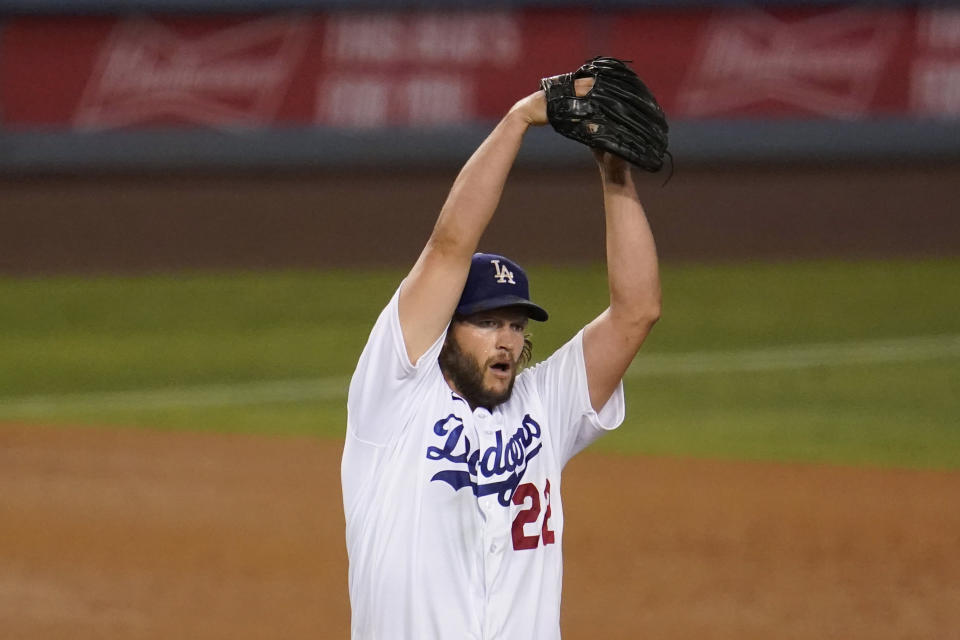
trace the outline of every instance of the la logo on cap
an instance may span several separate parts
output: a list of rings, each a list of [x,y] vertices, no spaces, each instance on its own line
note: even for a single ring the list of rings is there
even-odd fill
[[[507,283],[512,284],[516,284],[514,280],[514,275],[505,265],[501,267],[499,259],[494,259],[490,261],[493,265],[495,270],[494,276],[497,282],[502,284]]]

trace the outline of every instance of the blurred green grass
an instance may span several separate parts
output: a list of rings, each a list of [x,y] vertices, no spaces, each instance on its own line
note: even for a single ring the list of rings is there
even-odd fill
[[[345,271],[197,274],[133,277],[0,279],[0,421],[73,425],[92,424],[343,436],[346,384],[373,321],[403,276],[400,270],[351,270]],[[622,452],[936,468],[960,468],[960,354],[946,349],[943,354],[886,361],[722,369],[633,371],[627,380],[628,420],[620,429],[597,443],[598,449]],[[638,359],[638,366],[672,356],[750,353],[779,355],[770,349],[820,344],[843,345],[928,336],[960,337],[960,259],[912,261],[833,261],[663,266],[664,315]],[[550,353],[606,306],[605,274],[601,267],[541,266],[530,267],[534,298],[551,311],[551,322],[533,326],[536,359]]]

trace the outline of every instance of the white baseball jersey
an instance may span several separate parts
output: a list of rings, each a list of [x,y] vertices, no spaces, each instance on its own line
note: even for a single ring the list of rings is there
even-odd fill
[[[540,364],[518,374],[511,399],[491,412],[481,408],[474,410],[445,383],[438,362],[443,336],[412,366],[407,356],[398,317],[398,293],[376,321],[351,382],[348,401],[348,425],[341,470],[346,526],[353,639],[369,640],[506,640],[559,639],[564,514],[560,494],[562,469],[568,460],[606,430],[619,426],[625,416],[622,384],[598,415],[590,406],[582,349],[582,332]]]

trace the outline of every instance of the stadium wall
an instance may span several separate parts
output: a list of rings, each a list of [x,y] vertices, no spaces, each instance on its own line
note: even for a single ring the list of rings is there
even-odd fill
[[[867,3],[615,2],[585,8],[581,3],[495,3],[470,6],[449,2],[310,3],[284,2],[73,2],[0,2],[0,127],[0,173],[216,169],[394,167],[446,167],[462,161],[515,99],[535,87],[540,74],[564,71],[601,52],[631,59],[663,103],[672,124],[671,150],[681,163],[948,160],[960,159],[960,8],[899,2]],[[547,131],[532,136],[519,162],[531,166],[574,166],[580,157],[578,146]]]

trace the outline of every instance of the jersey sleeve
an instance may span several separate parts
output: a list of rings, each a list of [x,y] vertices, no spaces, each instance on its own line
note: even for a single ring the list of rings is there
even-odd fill
[[[446,332],[445,330],[415,364],[408,359],[399,319],[398,306],[399,287],[376,321],[362,352],[350,383],[347,405],[347,435],[369,445],[384,446],[405,427],[418,395],[418,388],[436,365]]]
[[[607,431],[615,429],[623,422],[625,415],[625,403],[622,380],[606,403],[597,413],[591,405],[583,351],[583,329],[547,359],[537,365],[530,371],[546,412],[552,441],[558,458],[564,465],[574,456]]]

